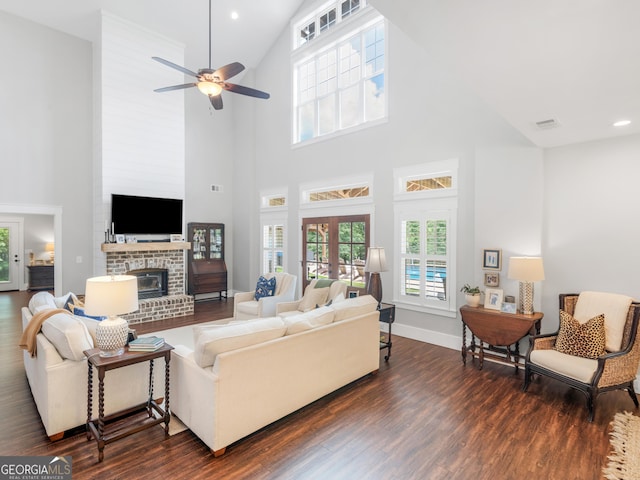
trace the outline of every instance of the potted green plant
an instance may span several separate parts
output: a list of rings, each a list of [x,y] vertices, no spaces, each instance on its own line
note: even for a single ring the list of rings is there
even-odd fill
[[[478,286],[471,287],[469,284],[465,284],[460,291],[465,293],[465,299],[468,306],[473,307],[478,307],[480,303],[480,299],[481,291]]]

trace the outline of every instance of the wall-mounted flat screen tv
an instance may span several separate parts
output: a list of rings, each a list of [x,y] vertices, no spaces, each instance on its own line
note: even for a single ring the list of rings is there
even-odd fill
[[[116,194],[112,194],[111,216],[114,229],[113,233],[137,235],[146,234],[181,234],[183,223],[183,201],[179,199],[174,199],[134,196]]]

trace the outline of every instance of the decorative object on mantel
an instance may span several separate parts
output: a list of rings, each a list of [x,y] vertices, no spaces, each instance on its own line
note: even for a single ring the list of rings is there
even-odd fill
[[[369,281],[367,283],[367,293],[373,296],[377,300],[379,305],[382,299],[382,286],[380,276],[380,272],[387,271],[386,259],[385,252],[383,247],[369,247],[367,254],[364,271],[370,273]]]
[[[129,327],[127,321],[117,316],[138,310],[138,296],[137,277],[129,275],[113,275],[89,278],[86,282],[85,295],[85,312],[89,315],[108,315],[107,319],[98,323],[96,330],[96,345],[100,350],[100,356],[104,357],[117,356],[122,354],[128,338]]]
[[[197,87],[200,92],[208,96],[211,104],[215,110],[219,110],[223,108],[221,93],[224,90],[252,97],[264,99],[268,99],[271,96],[266,92],[243,86],[226,82],[230,78],[242,72],[245,68],[240,62],[234,62],[215,70],[211,68],[211,0],[209,0],[209,64],[208,68],[202,68],[196,73],[183,67],[164,59],[157,57],[152,57],[152,59],[181,72],[196,78],[198,82],[177,85],[155,89],[154,92],[162,92]]]
[[[480,305],[481,295],[481,289],[477,286],[472,287],[468,284],[466,284],[459,290],[465,294],[465,300],[467,305],[471,307],[477,307]]]
[[[542,257],[510,257],[509,261],[508,278],[520,281],[519,286],[518,309],[524,314],[533,314],[533,303],[534,287],[533,282],[544,280],[544,271]]]

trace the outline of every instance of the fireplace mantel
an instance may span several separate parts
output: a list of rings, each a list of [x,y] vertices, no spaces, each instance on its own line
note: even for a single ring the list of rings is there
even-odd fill
[[[105,243],[101,244],[101,252],[129,252],[152,251],[190,250],[191,246],[190,242],[142,242],[138,243]]]

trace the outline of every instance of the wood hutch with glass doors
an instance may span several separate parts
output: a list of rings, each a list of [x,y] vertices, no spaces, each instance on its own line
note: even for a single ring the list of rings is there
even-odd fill
[[[192,245],[188,253],[188,294],[195,295],[218,293],[218,299],[227,299],[227,270],[224,258],[224,224],[216,223],[188,223],[188,242]],[[197,299],[195,300],[204,300],[205,298]]]

